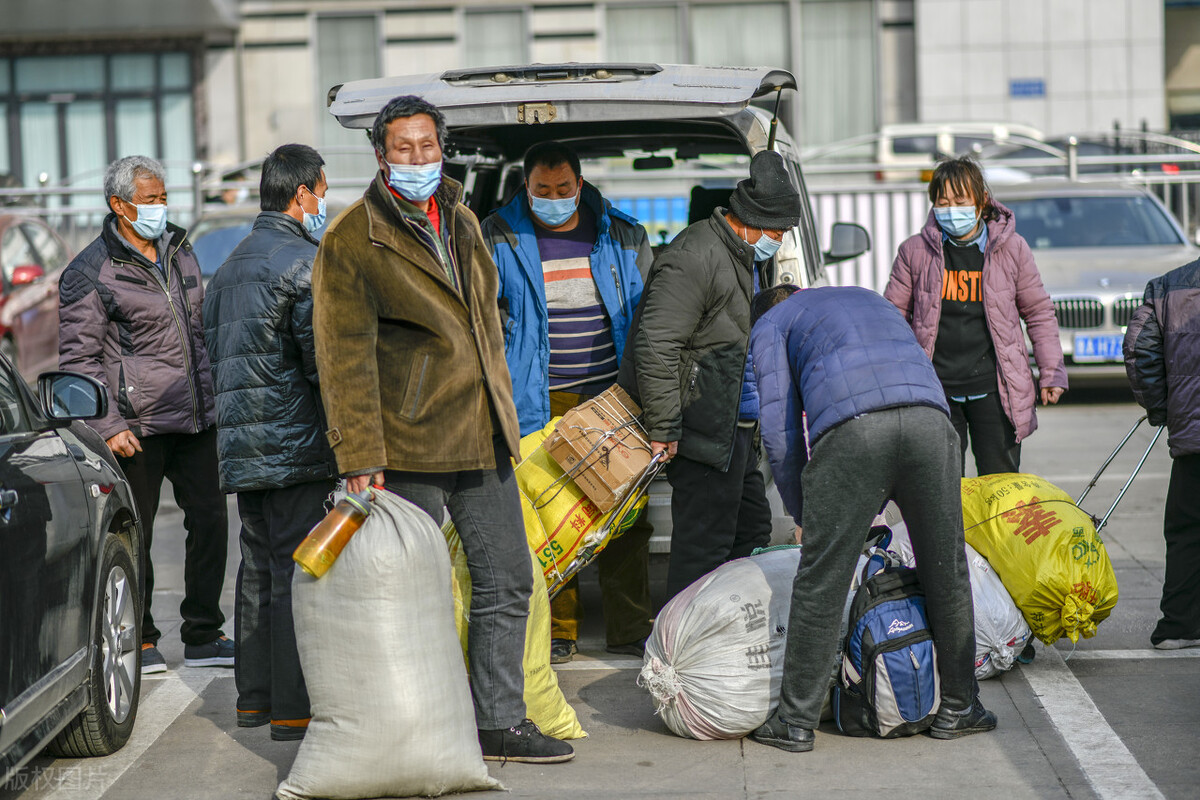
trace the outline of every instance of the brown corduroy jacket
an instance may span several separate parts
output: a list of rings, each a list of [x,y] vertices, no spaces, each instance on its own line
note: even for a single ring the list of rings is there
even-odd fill
[[[330,442],[342,475],[383,467],[402,471],[439,472],[495,468],[492,434],[503,434],[511,454],[519,453],[519,431],[504,351],[504,343],[497,302],[498,276],[474,214],[460,202],[462,185],[445,176],[435,194],[460,289],[449,278],[423,215],[395,199],[380,173],[362,197],[334,220],[322,239],[313,270],[315,349]]]

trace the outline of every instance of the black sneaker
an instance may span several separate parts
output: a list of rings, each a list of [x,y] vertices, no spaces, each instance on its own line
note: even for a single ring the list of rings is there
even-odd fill
[[[143,643],[141,647],[141,674],[146,675],[164,672],[167,670],[167,663],[154,643]]]
[[[530,719],[525,719],[518,725],[507,729],[491,730],[478,730],[478,736],[484,761],[509,761],[527,763],[558,763],[570,760],[574,757],[573,748],[564,741],[544,735]]]
[[[270,738],[275,741],[293,741],[302,740],[305,736],[307,728],[310,722],[310,718],[291,720],[271,720],[270,727]]]
[[[184,652],[184,665],[190,667],[235,667],[235,642],[224,635],[217,639],[201,645],[185,645]]]
[[[551,640],[550,653],[550,664],[557,664],[567,663],[571,661],[573,657],[577,652],[576,640],[570,639],[555,638]]]
[[[993,730],[998,725],[995,714],[985,709],[977,697],[970,707],[960,710],[954,710],[941,706],[928,733],[932,738],[944,740],[952,739]]]
[[[644,638],[633,642],[619,645],[607,645],[605,649],[609,653],[619,655],[626,655],[633,656],[639,659],[643,659],[645,654],[645,645],[646,639]]]
[[[236,712],[237,724],[238,727],[258,727],[267,724],[270,720],[270,709],[258,710],[245,710],[238,708]]]
[[[750,738],[760,743],[791,752],[808,752],[814,748],[815,738],[813,730],[789,724],[780,719],[777,712],[757,729],[750,733]]]

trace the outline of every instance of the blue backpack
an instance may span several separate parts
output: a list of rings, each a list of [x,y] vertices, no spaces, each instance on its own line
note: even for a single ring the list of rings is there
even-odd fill
[[[926,616],[925,597],[913,568],[886,565],[886,558],[878,552],[869,558],[862,571],[862,581],[853,597],[839,679],[833,693],[833,708],[839,730],[846,735],[891,738],[916,734],[930,727],[940,704],[940,682],[934,645]]]

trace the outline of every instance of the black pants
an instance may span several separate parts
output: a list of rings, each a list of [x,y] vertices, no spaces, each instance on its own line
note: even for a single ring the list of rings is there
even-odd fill
[[[1151,643],[1156,644],[1167,639],[1200,639],[1200,455],[1177,456],[1173,461],[1164,514],[1164,536],[1166,544],[1165,576],[1160,607],[1162,616],[1151,635]]]
[[[959,437],[961,453],[961,474],[965,475],[966,452],[968,447],[968,435],[975,460],[978,476],[1019,471],[1021,445],[1016,440],[1015,430],[1004,411],[998,392],[992,392],[979,399],[959,403],[948,398],[951,414],[951,421]]]
[[[941,410],[925,407],[900,407],[861,415],[834,428],[819,438],[801,477],[803,493],[803,553],[793,586],[778,717],[791,724],[815,730],[836,660],[841,616],[856,562],[873,519],[889,498],[897,502],[911,536],[919,579],[925,591],[928,617],[937,650],[942,702],[951,709],[962,709],[974,702],[978,689],[974,676],[975,637],[972,598],[965,552],[956,435]]]
[[[154,525],[163,478],[171,480],[175,501],[183,511],[185,528],[184,597],[180,609],[182,618],[181,637],[185,644],[205,644],[224,635],[221,627],[225,619],[219,606],[225,572],[228,542],[228,521],[225,496],[219,488],[217,468],[216,427],[194,434],[163,434],[140,438],[142,451],[129,458],[117,458],[131,486],[143,526],[143,571],[145,578],[142,642],[157,644],[161,634],[152,619],[151,607],[154,585],[154,573],[150,555]]]
[[[312,528],[325,516],[324,502],[336,483],[329,479],[280,488],[238,493],[237,501],[241,523],[240,545],[242,558],[237,577],[235,682],[238,692],[237,708],[244,711],[271,711],[272,720],[297,720],[310,717],[309,701],[299,659],[292,610],[292,581],[295,564],[291,555]]]
[[[667,582],[667,599],[673,597],[696,580],[729,560],[749,555],[755,548],[768,546],[771,533],[771,510],[765,494],[765,483],[759,467],[758,449],[755,445],[755,428],[737,427],[729,470],[724,471],[679,456],[667,464],[667,477],[672,489],[672,533]]]

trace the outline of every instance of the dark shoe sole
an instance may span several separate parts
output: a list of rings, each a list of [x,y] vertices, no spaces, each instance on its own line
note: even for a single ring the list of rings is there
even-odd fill
[[[306,727],[285,726],[280,726],[272,724],[270,731],[271,739],[275,741],[293,741],[302,740],[305,736],[307,729]]]
[[[562,755],[550,756],[516,756],[482,755],[483,761],[541,764],[560,763],[572,760],[575,756],[574,752]]]
[[[773,747],[790,752],[807,752],[813,750],[815,742],[797,742],[792,740],[773,737],[760,736],[752,733],[749,738],[761,744]]]
[[[560,655],[559,656],[551,655],[550,660],[550,664],[562,664],[572,662],[575,653],[572,653],[564,656]]]
[[[270,722],[270,711],[245,711],[237,710],[237,726],[247,728],[259,727]]]
[[[947,730],[932,728],[928,729],[928,735],[932,738],[942,740],[948,740],[965,737],[970,735],[992,731],[997,727],[997,723],[993,722],[989,724],[976,726],[968,728]]]

